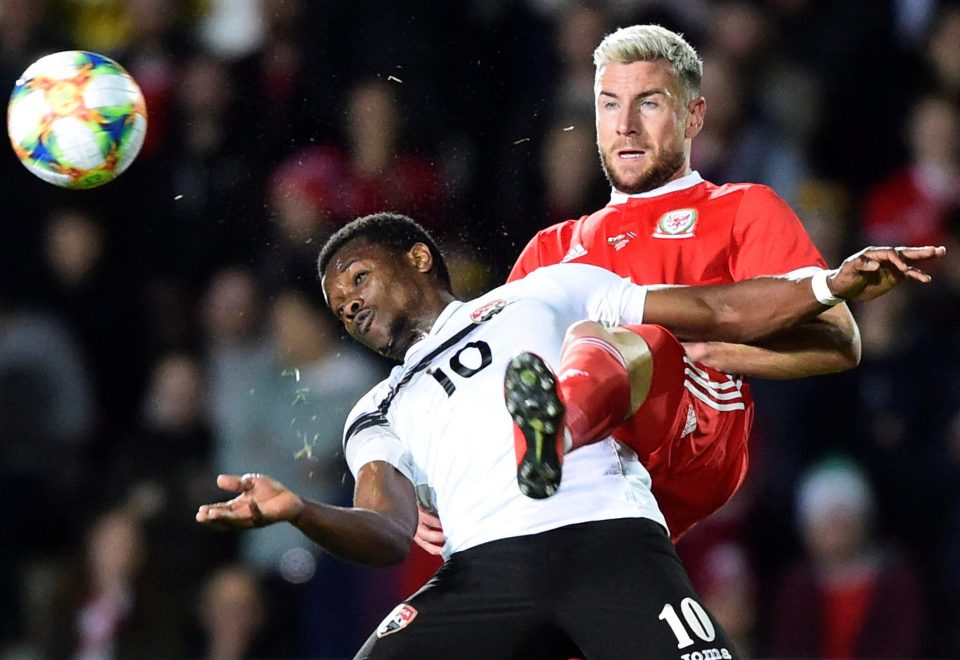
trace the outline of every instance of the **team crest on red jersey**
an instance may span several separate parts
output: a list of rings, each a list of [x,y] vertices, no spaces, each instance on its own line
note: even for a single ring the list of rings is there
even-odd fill
[[[487,303],[472,312],[470,316],[471,320],[475,323],[482,323],[488,320],[501,311],[508,303],[502,299],[498,299]]]
[[[697,213],[696,209],[688,208],[686,209],[676,209],[666,213],[661,216],[653,233],[652,236],[656,238],[662,238],[673,239],[693,237],[697,219]]]
[[[399,631],[408,626],[416,617],[418,613],[416,609],[408,604],[402,603],[395,608],[383,621],[377,629],[376,634],[378,638],[382,638],[388,635]]]

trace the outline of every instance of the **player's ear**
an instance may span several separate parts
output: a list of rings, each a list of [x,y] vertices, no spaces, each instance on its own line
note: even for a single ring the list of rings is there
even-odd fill
[[[425,273],[431,271],[433,264],[433,256],[429,247],[425,244],[421,242],[417,242],[407,251],[407,258],[417,271]]]
[[[698,97],[688,103],[684,129],[684,138],[691,139],[696,137],[703,128],[704,118],[706,110],[706,100],[702,97]]]

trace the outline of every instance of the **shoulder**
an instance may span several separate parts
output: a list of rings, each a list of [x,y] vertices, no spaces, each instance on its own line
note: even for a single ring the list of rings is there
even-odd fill
[[[793,223],[796,219],[796,215],[785,200],[778,193],[768,186],[755,183],[736,183],[716,186],[710,197],[715,200],[723,200],[736,206],[735,216],[738,223],[747,223],[780,224],[784,222]]]
[[[559,240],[561,241],[572,233],[578,225],[588,218],[588,216],[583,216],[576,219],[569,219],[556,223],[538,231],[534,236],[532,242],[541,244],[548,243]]]
[[[753,201],[757,200],[772,199],[781,200],[779,196],[773,189],[766,185],[762,184],[749,182],[729,183],[719,185],[708,182],[705,182],[707,195],[712,199],[719,199],[748,200]]]
[[[588,218],[584,216],[578,219],[571,219],[557,223],[539,231],[530,239],[519,255],[509,276],[508,281],[519,280],[543,265],[560,262],[564,257],[578,231],[578,227]]]

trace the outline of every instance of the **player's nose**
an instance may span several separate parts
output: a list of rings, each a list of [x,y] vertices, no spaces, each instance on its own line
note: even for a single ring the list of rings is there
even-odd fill
[[[351,321],[355,315],[362,309],[363,305],[362,300],[355,298],[347,303],[344,307],[344,318]]]

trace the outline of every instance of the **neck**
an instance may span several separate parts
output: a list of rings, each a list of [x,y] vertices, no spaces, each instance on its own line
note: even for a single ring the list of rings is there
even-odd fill
[[[406,331],[399,332],[395,336],[399,338],[383,354],[402,363],[407,352],[411,346],[428,335],[435,324],[439,316],[450,303],[459,299],[450,292],[442,289],[432,289],[423,292],[423,302],[420,314],[415,318],[411,318]]]

